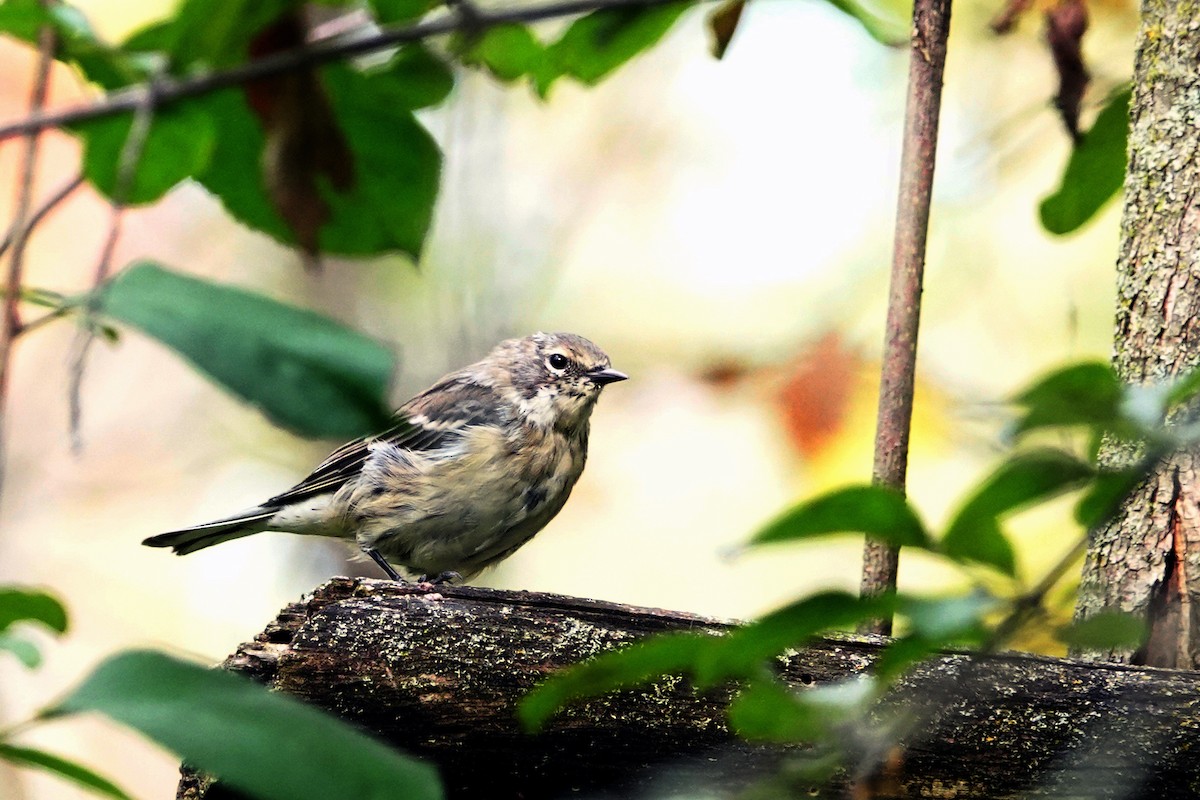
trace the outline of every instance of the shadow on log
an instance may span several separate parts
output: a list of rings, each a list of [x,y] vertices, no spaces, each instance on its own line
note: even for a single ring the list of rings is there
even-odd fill
[[[692,615],[546,594],[448,586],[437,599],[389,582],[339,578],[322,585],[307,601],[289,606],[257,639],[240,647],[223,666],[314,703],[439,766],[449,798],[557,798],[728,797],[772,773],[793,750],[741,742],[727,731],[723,713],[733,688],[697,694],[681,679],[667,679],[645,689],[622,692],[567,709],[540,735],[523,734],[513,708],[526,691],[552,671],[652,633],[693,629],[720,635],[730,624]],[[894,703],[929,719],[870,797],[992,798],[1041,796],[1058,798],[1197,797],[1200,788],[1200,674],[1016,655],[977,660],[948,654],[925,663],[897,687]],[[796,688],[824,684],[867,671],[880,651],[879,639],[827,639],[781,661],[780,676]],[[178,797],[193,800],[238,797],[185,771]],[[838,795],[840,786],[813,793]]]

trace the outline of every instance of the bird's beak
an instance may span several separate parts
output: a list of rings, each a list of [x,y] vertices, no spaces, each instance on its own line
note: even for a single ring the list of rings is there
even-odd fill
[[[587,373],[587,377],[595,384],[602,386],[607,384],[625,380],[629,377],[621,372],[611,368],[604,368],[591,371]]]

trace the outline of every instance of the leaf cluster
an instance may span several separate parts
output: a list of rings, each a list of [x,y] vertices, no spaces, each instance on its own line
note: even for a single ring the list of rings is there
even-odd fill
[[[967,494],[943,529],[934,532],[907,498],[886,486],[850,486],[796,505],[763,528],[748,542],[751,547],[797,543],[840,534],[865,534],[891,544],[923,551],[963,572],[974,586],[969,592],[947,596],[920,596],[905,592],[867,597],[827,591],[797,600],[725,636],[678,634],[650,638],[558,673],[526,697],[521,706],[522,719],[531,729],[544,725],[567,703],[613,690],[629,688],[667,675],[685,675],[699,691],[732,681],[741,688],[728,709],[730,727],[745,737],[768,740],[815,743],[825,756],[845,755],[849,721],[861,728],[891,684],[913,664],[946,647],[992,652],[1038,614],[1042,601],[1078,555],[1085,533],[1078,533],[1073,553],[1029,587],[1021,578],[1006,524],[1012,515],[1073,492],[1075,518],[1083,531],[1106,521],[1159,458],[1196,440],[1194,425],[1167,423],[1190,407],[1200,388],[1200,376],[1190,375],[1167,387],[1124,387],[1107,364],[1082,363],[1051,373],[1015,396],[1009,434],[1018,448]],[[888,643],[869,675],[842,684],[794,690],[773,677],[772,660],[824,633],[894,614],[903,621],[904,635]],[[1142,620],[1111,610],[1057,631],[1060,640],[1081,649],[1133,649],[1141,645],[1147,630]],[[1119,443],[1140,453],[1123,465],[1100,467],[1098,454],[1100,441]],[[1081,442],[1080,453],[1035,443],[1046,436]],[[832,769],[838,759],[821,757],[813,762]]]

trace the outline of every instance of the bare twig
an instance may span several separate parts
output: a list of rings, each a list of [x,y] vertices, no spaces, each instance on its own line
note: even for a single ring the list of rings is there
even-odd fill
[[[120,236],[125,200],[129,196],[139,161],[152,124],[159,82],[157,75],[145,93],[143,104],[136,109],[130,128],[119,155],[112,197],[109,230],[93,276],[93,290],[85,307],[83,323],[77,332],[71,351],[68,397],[69,401],[69,429],[73,453],[81,453],[83,445],[81,434],[82,408],[82,392],[87,356],[96,336],[96,325],[93,318],[98,290],[111,273],[114,252]]]
[[[29,222],[38,147],[38,132],[30,131],[25,134],[25,141],[14,221],[11,227],[13,244],[6,281],[6,290],[3,308],[3,318],[0,322],[0,479],[3,474],[3,421],[11,363],[12,348],[20,328],[19,304],[25,248],[31,226]],[[52,28],[45,26],[38,32],[38,59],[30,101],[30,114],[36,116],[44,106],[48,95],[50,72],[57,40]]]
[[[875,482],[904,491],[912,412],[918,327],[942,85],[951,10],[950,0],[916,0],[913,11],[913,27],[902,161],[875,446],[873,477]],[[883,542],[868,538],[864,548],[861,594],[874,595],[895,589],[899,551]],[[870,621],[864,632],[889,635],[891,631],[891,619]]]
[[[148,94],[153,109],[159,109],[183,99],[246,83],[258,79],[327,63],[437,36],[462,31],[482,30],[508,23],[530,23],[604,9],[647,7],[665,5],[679,0],[564,0],[540,6],[482,11],[470,19],[458,14],[401,28],[383,29],[379,33],[358,39],[316,43],[282,52],[229,69],[185,79],[161,79],[152,90],[148,83],[137,84],[110,94],[97,103],[46,112],[35,112],[20,120],[0,127],[0,141],[48,128],[102,118],[133,111],[147,103]]]
[[[80,173],[63,184],[42,203],[39,207],[29,214],[21,228],[27,232],[36,227],[45,216],[67,198],[82,185],[85,179]],[[14,224],[0,241],[0,257],[17,241],[17,222],[14,218]]]

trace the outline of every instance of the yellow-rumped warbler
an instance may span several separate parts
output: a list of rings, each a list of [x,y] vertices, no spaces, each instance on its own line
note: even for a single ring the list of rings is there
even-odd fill
[[[440,580],[457,575],[469,577],[510,555],[543,528],[562,508],[585,465],[590,415],[603,387],[628,376],[611,368],[608,356],[588,339],[569,333],[539,333],[502,342],[483,360],[446,376],[398,409],[395,425],[381,434],[353,441],[335,451],[299,484],[248,511],[209,523],[147,538],[143,545],[172,548],[179,555],[266,530],[352,539],[394,580],[403,580],[388,562]]]

